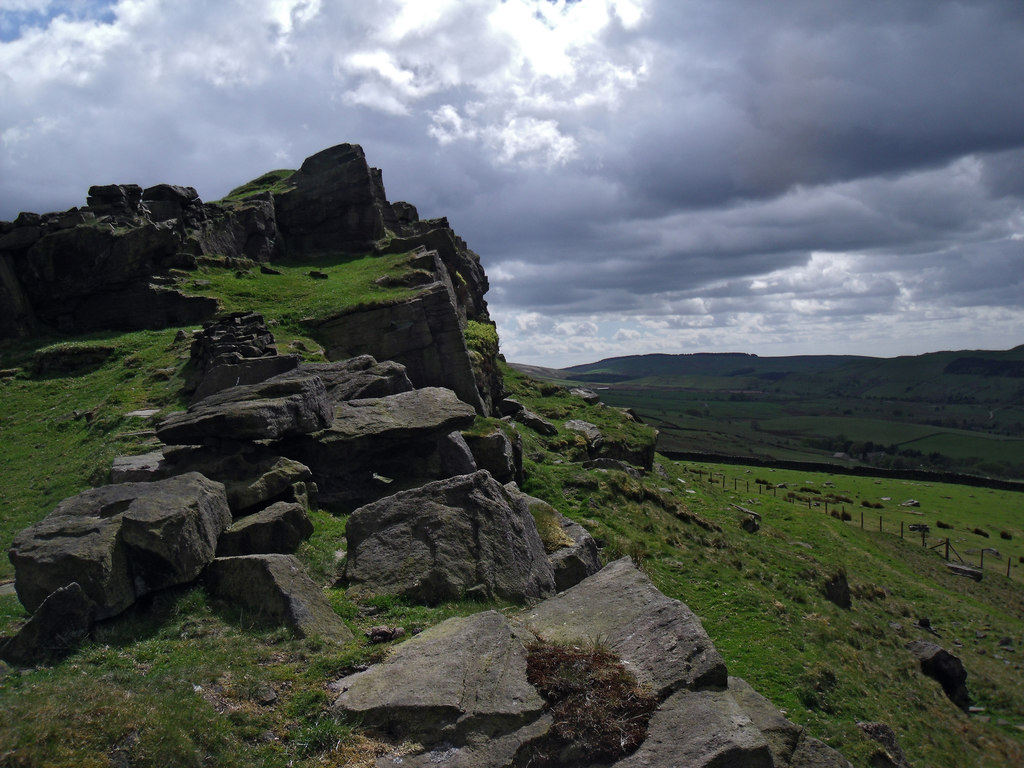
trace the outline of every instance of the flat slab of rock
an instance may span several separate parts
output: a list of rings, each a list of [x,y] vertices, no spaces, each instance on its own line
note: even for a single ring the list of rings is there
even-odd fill
[[[259,512],[240,518],[221,534],[217,549],[217,555],[222,557],[252,554],[280,553],[285,554],[294,553],[301,543],[313,533],[314,528],[304,507],[298,503],[278,502]]]
[[[49,594],[75,581],[95,604],[97,621],[118,614],[142,596],[156,590],[193,581],[213,558],[218,536],[232,522],[223,485],[196,473],[187,474],[151,483],[125,483],[92,489],[62,501],[46,518],[16,535],[9,556],[16,573],[16,591],[27,610],[35,611]]]
[[[318,636],[337,642],[346,642],[353,638],[353,634],[331,607],[321,588],[311,580],[299,562],[293,555],[279,554],[256,555],[216,558],[205,571],[206,586],[214,596],[244,607],[269,622],[282,624],[292,629],[298,637]]]
[[[724,687],[728,684],[726,665],[696,616],[686,605],[662,594],[627,556],[605,566],[602,570],[568,590],[519,614],[527,627],[542,639],[551,642],[583,642],[601,638],[641,682],[649,683],[661,697],[683,688]]]
[[[263,357],[244,358],[240,356],[229,363],[213,365],[205,372],[192,397],[191,402],[196,403],[210,396],[235,386],[256,384],[271,378],[298,368],[301,358],[297,355],[271,355]]]
[[[614,764],[614,768],[715,768],[775,768],[767,740],[727,691],[682,691],[674,694],[661,705],[650,720],[646,739],[636,752]]]
[[[171,414],[156,427],[158,438],[169,444],[199,444],[209,439],[218,440],[228,439],[243,440],[278,439],[286,436],[313,433],[331,425],[334,415],[322,381],[318,377],[310,375],[303,377],[279,378],[255,384],[233,387],[214,394],[190,406],[187,411]]]
[[[470,426],[477,415],[472,407],[458,399],[454,392],[446,388],[428,387],[385,397],[354,400],[342,403],[334,409],[334,421],[322,436],[325,442],[355,441],[370,438],[398,439],[426,432],[440,436]]]
[[[515,507],[506,490],[486,470],[434,482],[390,496],[357,509],[350,517],[345,530],[350,550],[345,574],[354,591],[369,594],[395,594],[431,604],[469,594],[521,602],[554,593],[554,576],[531,514]]]
[[[527,680],[527,653],[524,643],[532,640],[528,633],[515,629],[501,613],[491,611],[446,620],[397,647],[383,663],[337,681],[332,687],[339,692],[332,709],[358,718],[363,724],[433,745],[449,739],[459,743],[468,732],[493,736],[513,732],[540,716],[545,702]]]

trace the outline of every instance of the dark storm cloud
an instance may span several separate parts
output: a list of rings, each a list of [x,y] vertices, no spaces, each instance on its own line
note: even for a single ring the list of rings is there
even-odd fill
[[[1015,80],[1024,67],[1024,5],[1017,0],[890,0],[886,2],[798,0],[584,0],[570,4],[540,0],[383,0],[375,4],[312,0],[83,3],[12,0],[13,15],[0,13],[0,135],[0,218],[81,204],[91,183],[191,183],[208,200],[271,168],[293,167],[324,146],[355,140],[382,171],[390,199],[414,202],[424,216],[445,216],[478,253],[492,279],[491,301],[508,354],[605,356],[619,349],[687,351],[702,345],[735,349],[759,337],[789,352],[830,338],[854,351],[878,348],[882,325],[893,346],[997,344],[1024,333],[1021,285],[1024,181],[1024,103]]]

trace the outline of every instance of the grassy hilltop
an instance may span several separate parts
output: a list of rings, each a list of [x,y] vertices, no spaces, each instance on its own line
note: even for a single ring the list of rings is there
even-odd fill
[[[584,525],[602,542],[606,560],[630,554],[666,594],[686,602],[700,617],[730,670],[858,765],[867,765],[875,746],[856,729],[858,720],[880,720],[892,726],[914,766],[1012,766],[1024,762],[1024,523],[1022,495],[1004,491],[656,459],[655,470],[643,477],[581,468],[578,434],[566,429],[546,438],[522,427],[526,489]],[[354,604],[338,583],[345,519],[314,510],[316,532],[298,553],[359,639],[343,648],[293,638],[191,588],[164,593],[142,608],[98,627],[93,640],[59,664],[27,670],[0,667],[0,765],[23,766],[276,766],[371,765],[382,744],[355,724],[328,717],[329,682],[387,654],[388,646],[367,645],[362,633],[372,625],[397,624],[413,630],[491,606],[466,601],[426,608],[383,597]],[[180,394],[190,341],[173,329],[72,338],[28,338],[0,347],[4,412],[0,418],[0,463],[5,469],[0,544],[7,549],[15,532],[46,515],[64,497],[105,481],[113,456],[146,449],[153,419],[184,406]],[[311,280],[298,265],[271,277],[245,266],[209,264],[181,277],[182,288],[220,298],[225,309],[254,309],[265,314],[281,349],[320,359],[315,320],[346,305],[392,300],[403,288],[381,288],[376,278],[402,267],[401,255],[316,262],[329,280]],[[613,408],[586,404],[565,390],[505,368],[506,388],[529,408],[559,424],[573,417],[596,423],[609,438],[627,443],[649,438],[649,429]],[[903,647],[912,639],[933,639],[963,658],[978,714],[967,715],[950,703]],[[899,524],[926,521],[968,560],[990,547],[981,583],[950,574],[938,552],[922,547],[919,536],[899,537]],[[845,611],[824,599],[823,584],[843,570],[852,588],[853,607]],[[0,634],[12,634],[27,617],[14,595],[0,595]],[[762,528],[754,534],[741,530],[741,507],[760,513]],[[0,560],[0,582],[12,579],[13,569]],[[927,617],[939,638],[916,625]],[[825,512],[846,510],[852,521]],[[157,416],[130,415],[155,408]],[[900,506],[913,497],[920,507]]]

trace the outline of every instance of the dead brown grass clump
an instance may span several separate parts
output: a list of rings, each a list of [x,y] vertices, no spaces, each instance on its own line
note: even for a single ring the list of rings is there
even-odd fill
[[[648,722],[659,702],[652,692],[641,685],[613,654],[599,647],[587,648],[538,642],[529,647],[527,676],[546,702],[554,723],[546,738],[536,746],[530,764],[539,768],[611,762],[634,752],[646,736]]]

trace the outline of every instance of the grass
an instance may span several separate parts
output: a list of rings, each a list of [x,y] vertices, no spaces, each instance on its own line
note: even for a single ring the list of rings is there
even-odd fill
[[[525,427],[480,418],[474,430],[516,429],[522,437],[527,491],[591,530],[607,560],[630,554],[665,594],[684,601],[699,615],[731,671],[857,764],[869,764],[874,747],[855,728],[858,720],[882,720],[893,727],[913,764],[931,766],[1003,766],[1024,764],[1024,608],[1024,525],[1021,494],[962,486],[656,459],[655,470],[640,478],[616,471],[586,470],[574,462],[587,453],[579,434],[561,426],[570,418],[597,424],[609,444],[632,450],[651,444],[655,432],[612,407],[586,404],[563,389],[504,370],[509,393],[558,426],[558,435],[543,438]],[[511,607],[460,601],[427,608],[385,596],[354,603],[337,583],[344,560],[344,520],[314,509],[315,533],[298,554],[356,638],[341,647],[316,639],[298,640],[282,629],[265,628],[195,588],[173,590],[98,628],[93,640],[59,664],[21,671],[0,666],[0,765],[197,765],[284,766],[365,765],[394,747],[329,714],[329,682],[384,657],[390,645],[370,645],[363,634],[373,625],[403,626],[407,637],[448,617]],[[113,456],[147,449],[151,420],[127,415],[146,406],[162,412],[183,407],[179,393],[190,342],[174,330],[7,342],[0,350],[0,369],[21,369],[1,381],[0,463],[5,469],[0,543],[6,548],[16,532],[47,514],[63,498],[105,480]],[[379,289],[376,277],[404,269],[403,256],[354,258],[315,266],[330,276],[314,282],[298,264],[282,268],[280,277],[209,267],[190,278],[209,282],[194,289],[220,296],[226,308],[260,310],[282,340],[307,338],[314,323],[341,308],[400,298],[404,289]],[[952,705],[903,648],[911,639],[934,639],[917,622],[926,617],[968,668],[967,686],[984,715],[968,716]],[[899,529],[901,523],[929,523],[929,546],[946,538],[971,562],[987,547],[984,580],[977,582],[950,574],[939,552]],[[824,582],[841,567],[849,575],[854,605],[845,611],[824,599]],[[14,596],[0,596],[0,634],[10,635],[28,618]],[[714,423],[729,402],[691,400],[686,417]],[[742,531],[736,504],[761,514],[761,528],[755,535]],[[746,425],[773,412],[763,404],[738,401]],[[837,505],[852,514],[849,522],[831,516]],[[0,580],[13,576],[10,564],[0,559]]]
[[[293,186],[289,182],[290,177],[294,174],[294,170],[281,169],[269,172],[230,191],[220,202],[242,202],[254,196],[266,193],[279,194],[290,190]]]
[[[246,268],[217,264],[202,266],[196,273],[188,273],[181,287],[190,294],[218,297],[224,311],[255,311],[261,313],[271,327],[282,351],[305,351],[308,359],[319,359],[316,326],[335,316],[362,307],[396,302],[413,296],[417,289],[398,285],[399,278],[410,270],[408,253],[379,255],[341,256],[321,259],[309,264],[291,262],[273,267],[279,274],[264,274],[252,264]],[[312,270],[327,277],[323,278],[310,277]]]
[[[682,600],[699,615],[733,675],[744,678],[796,722],[841,751],[857,765],[868,764],[875,747],[856,730],[858,720],[880,720],[893,726],[913,764],[1003,766],[1019,764],[1024,753],[1024,691],[1019,654],[1024,640],[1024,564],[1020,564],[1021,494],[952,485],[659,460],[655,471],[640,480],[617,472],[582,472],[545,447],[544,439],[523,429],[527,477],[526,490],[587,527],[604,546],[604,559],[631,554],[665,594]],[[967,716],[947,700],[937,683],[923,676],[904,646],[912,639],[933,639],[959,656],[968,670],[968,687],[988,720]],[[948,535],[960,552],[995,545],[1001,558],[987,557],[985,576],[980,584],[949,573],[939,551],[922,547],[919,535],[899,537],[899,523],[931,522],[930,546]],[[824,598],[824,583],[841,567],[847,572],[853,593],[853,609],[842,610]],[[744,516],[733,504],[755,510],[763,517],[760,532],[748,535],[738,524]],[[826,498],[841,509],[845,505],[854,518],[847,523],[824,512]],[[884,505],[882,510],[865,510],[865,528],[860,527],[861,500]],[[937,639],[915,624],[927,617],[942,636]],[[544,397],[520,395],[528,407],[541,407]],[[981,524],[994,535],[987,540],[971,532]],[[1014,638],[1014,652],[998,645],[1003,637]],[[997,538],[996,529],[1005,529],[1012,539]],[[1013,563],[1010,580],[1004,575],[1008,559]],[[920,507],[899,506],[913,497]],[[954,527],[937,529],[938,519]]]

